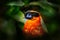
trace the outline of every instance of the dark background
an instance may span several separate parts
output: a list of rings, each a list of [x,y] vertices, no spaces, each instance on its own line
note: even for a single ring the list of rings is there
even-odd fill
[[[4,18],[6,16],[4,16],[6,11],[8,8],[6,5],[7,3],[17,1],[19,0],[0,0],[0,18]],[[57,5],[56,9],[57,13],[56,19],[59,24],[60,22],[60,0],[49,0],[47,1]],[[14,40],[16,39],[17,40],[25,39],[24,38],[22,34],[22,30],[21,32],[20,29],[17,27],[16,26],[16,35],[15,36],[17,37],[14,37]],[[60,40],[60,35],[59,37],[60,33],[60,30],[58,28],[57,33],[57,34],[52,35],[56,37],[50,37],[53,38],[49,40]],[[0,38],[1,40],[5,40],[7,38],[7,34],[3,33],[0,29]],[[18,26],[17,22],[18,24],[18,22],[14,20],[14,21],[16,25],[17,26]],[[23,1],[25,0],[21,0]],[[31,1],[33,0],[29,0]],[[35,0],[35,1],[36,1],[37,0]],[[60,28],[60,27],[59,26],[59,28]],[[48,40],[48,39],[47,38],[47,40]]]

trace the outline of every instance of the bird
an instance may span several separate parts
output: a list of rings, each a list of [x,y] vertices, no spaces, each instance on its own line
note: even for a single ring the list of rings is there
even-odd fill
[[[23,30],[23,34],[28,37],[32,37],[32,38],[44,35],[44,33],[47,33],[48,32],[46,27],[41,26],[44,25],[42,21],[42,17],[39,12],[38,12],[34,10],[30,10],[26,12],[25,15],[26,23],[25,21],[24,26],[22,30]]]
[[[16,5],[14,6],[13,4],[12,6],[10,5],[9,6],[11,6],[11,8],[7,11],[7,15],[13,18],[17,21],[19,22],[19,27],[22,30],[25,37],[27,36],[27,37],[37,37],[37,36],[41,36],[44,35],[45,33],[48,33],[48,34],[54,34],[55,31],[56,31],[57,28],[57,22],[55,17],[56,17],[56,14],[55,13],[56,13],[55,9],[53,8],[54,7],[54,5],[48,2],[45,2],[45,1],[41,1],[40,2],[38,1],[38,2],[29,2],[29,3],[22,5],[22,7],[20,7],[20,5]],[[36,7],[37,7],[37,10],[30,10],[30,9],[36,9]],[[39,12],[37,10],[39,10]],[[20,11],[19,8],[20,8]],[[35,7],[35,6],[37,6]],[[27,7],[25,8],[25,7]],[[11,10],[13,10],[11,11]],[[17,13],[15,14],[15,13]],[[26,13],[24,14],[24,13]],[[56,25],[54,26],[54,25]],[[28,5],[27,5],[28,4]],[[15,6],[16,6],[16,7]],[[18,7],[19,6],[19,7]],[[15,12],[14,12],[15,11]],[[14,13],[14,14],[13,13]],[[57,33],[57,32],[56,33]]]

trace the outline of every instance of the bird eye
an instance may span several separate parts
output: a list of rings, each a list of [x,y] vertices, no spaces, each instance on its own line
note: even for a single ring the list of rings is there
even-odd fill
[[[28,12],[28,13],[25,14],[25,18],[27,19],[31,19],[32,18],[32,14]]]

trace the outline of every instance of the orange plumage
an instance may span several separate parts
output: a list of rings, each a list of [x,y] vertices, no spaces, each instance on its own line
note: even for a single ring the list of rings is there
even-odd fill
[[[34,36],[35,37],[43,35],[44,32],[41,24],[41,16],[37,16],[39,17],[33,17],[30,21],[30,19],[27,20],[24,26],[23,31],[24,32],[26,36]]]

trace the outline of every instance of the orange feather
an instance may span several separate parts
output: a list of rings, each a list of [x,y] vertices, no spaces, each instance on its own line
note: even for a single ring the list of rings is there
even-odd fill
[[[23,30],[23,31],[25,34],[26,35],[30,36],[28,35],[33,36],[34,36],[34,37],[43,35],[44,32],[41,24],[41,17],[40,16],[38,17],[33,17],[32,19],[28,19],[25,24]]]

